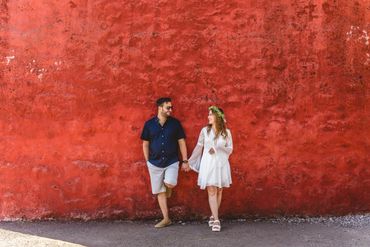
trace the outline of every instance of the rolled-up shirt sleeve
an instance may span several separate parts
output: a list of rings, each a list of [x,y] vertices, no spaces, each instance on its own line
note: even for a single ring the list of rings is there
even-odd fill
[[[186,138],[186,136],[183,128],[180,122],[178,122],[177,133],[177,138],[178,140]]]
[[[147,123],[145,123],[145,124],[142,131],[141,135],[141,139],[147,141],[151,140],[150,139],[150,136],[149,127]]]

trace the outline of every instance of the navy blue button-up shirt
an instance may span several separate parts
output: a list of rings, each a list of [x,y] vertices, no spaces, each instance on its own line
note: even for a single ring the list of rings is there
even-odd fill
[[[185,134],[181,124],[178,120],[172,117],[168,117],[166,121],[163,126],[159,122],[159,118],[156,116],[146,122],[142,131],[141,138],[143,140],[149,141],[149,162],[155,166],[163,168],[168,166],[178,161],[179,161],[178,156],[179,149],[178,142],[179,139],[185,138]]]

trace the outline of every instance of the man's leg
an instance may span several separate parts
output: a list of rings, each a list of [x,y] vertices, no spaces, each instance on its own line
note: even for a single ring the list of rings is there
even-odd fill
[[[163,216],[163,218],[160,222],[155,225],[156,228],[160,228],[165,227],[171,224],[172,223],[169,217],[167,202],[166,192],[162,192],[157,195],[158,202]]]
[[[165,169],[164,168],[160,168],[153,165],[148,162],[149,163],[147,163],[150,176],[151,185],[152,189],[152,194],[157,195],[157,199],[163,216],[163,220],[154,226],[157,227],[163,227],[168,225],[172,222],[169,219],[168,213],[167,202],[166,193],[166,189],[163,182],[164,178]]]
[[[166,188],[166,193],[165,193],[167,198],[170,198],[172,194],[172,189],[176,186],[171,184],[165,183],[164,184]]]
[[[179,162],[177,162],[165,168],[164,183],[164,184],[166,188],[166,194],[167,198],[170,198],[172,193],[173,188],[177,185],[178,176],[179,166]]]
[[[179,163],[178,162],[176,163],[171,165],[165,168],[164,169],[164,178],[162,182],[163,187],[167,189],[165,193],[159,193],[157,197],[163,216],[163,220],[156,225],[157,228],[163,227],[167,226],[171,224],[171,221],[169,217],[169,212],[167,202],[167,198],[170,197],[171,190],[176,186],[177,182],[178,172]]]
[[[165,220],[167,221],[171,220],[169,218],[168,210],[167,201],[166,193],[164,192],[162,192],[157,195],[158,202],[163,216],[164,221]]]

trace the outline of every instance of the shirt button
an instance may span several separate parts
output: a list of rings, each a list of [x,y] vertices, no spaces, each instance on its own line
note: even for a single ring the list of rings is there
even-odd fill
[[[164,150],[162,150],[162,153],[164,153]]]
[[[164,145],[164,143],[161,144]]]
[[[164,137],[162,134],[162,139]]]

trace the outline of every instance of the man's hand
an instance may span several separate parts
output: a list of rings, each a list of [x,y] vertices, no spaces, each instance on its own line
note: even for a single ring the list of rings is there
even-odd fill
[[[181,169],[186,172],[189,172],[191,170],[190,167],[188,163],[183,163]]]
[[[215,153],[215,151],[212,147],[209,151],[209,152],[211,155]]]

